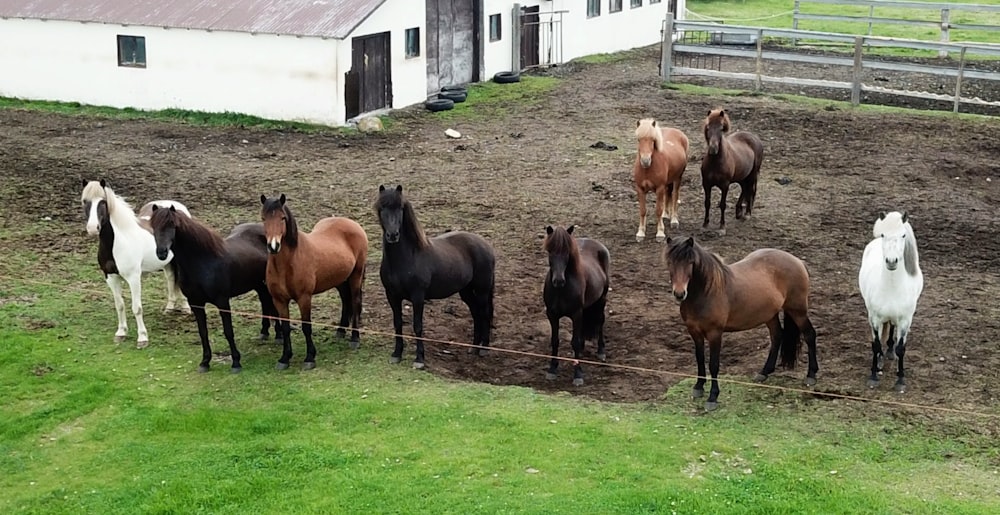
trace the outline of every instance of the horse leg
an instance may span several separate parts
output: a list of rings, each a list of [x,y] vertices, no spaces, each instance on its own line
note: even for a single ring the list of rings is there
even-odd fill
[[[769,375],[774,372],[782,340],[782,328],[780,322],[778,313],[776,313],[773,318],[766,323],[770,336],[771,344],[767,359],[760,373],[755,376],[754,381],[760,383],[766,381]]]
[[[581,386],[585,383],[582,370],[582,366],[578,361],[583,358],[584,343],[583,316],[583,310],[580,310],[573,318],[573,335],[571,340],[571,344],[574,354],[574,373],[573,386]],[[658,220],[661,220],[658,215]]]
[[[551,355],[550,365],[546,375],[546,379],[553,380],[557,378],[557,371],[559,363],[558,357],[559,339],[559,319],[560,317],[551,312],[547,312],[547,316],[550,323],[551,345]]]
[[[423,336],[423,318],[424,304],[423,291],[413,296],[411,301],[413,306],[413,328],[416,339],[416,356],[413,364],[413,368],[422,370],[425,366],[425,360]]]
[[[120,343],[124,341],[127,335],[127,318],[123,296],[122,279],[120,275],[116,274],[108,274],[106,278],[106,282],[111,290],[114,302],[118,320],[118,326],[115,335],[114,342]]]
[[[905,393],[906,389],[904,366],[904,357],[905,353],[906,337],[908,333],[908,328],[899,327],[898,330],[898,339],[895,351],[896,356],[898,357],[897,364],[897,380],[894,387],[897,393]]]
[[[744,211],[747,201],[747,195],[748,191],[745,184],[741,183],[740,195],[738,197],[735,207],[735,213],[736,219],[741,220],[744,216]]]
[[[350,280],[350,287],[349,291],[350,295],[351,311],[351,324],[352,328],[350,342],[350,347],[355,350],[359,348],[360,342],[360,330],[362,310],[363,292],[363,283],[364,277],[362,268],[362,273],[354,275]]]
[[[148,334],[143,318],[143,310],[141,300],[141,272],[137,270],[125,278],[129,285],[131,299],[132,309],[136,322],[138,335],[137,342],[137,349],[145,349],[149,344]]]
[[[402,311],[402,297],[394,297],[387,294],[387,299],[393,314],[394,340],[395,344],[393,353],[391,354],[390,363],[396,364],[401,362],[404,347],[404,343],[402,335],[403,328]]]
[[[192,311],[195,318],[202,347],[203,353],[202,359],[198,369],[201,374],[209,371],[212,354],[208,334],[207,322],[205,308],[205,302],[198,302],[192,307]]]
[[[605,313],[606,301],[606,297],[603,297],[593,305],[591,309],[591,314],[593,318],[597,333],[597,358],[603,362],[607,361],[605,346],[604,325],[606,317]]]
[[[644,190],[638,187],[636,189],[639,205],[639,224],[636,235],[636,241],[641,243],[645,237],[645,231],[647,211],[646,202],[646,194]]]
[[[701,398],[704,394],[704,385],[706,381],[705,359],[704,348],[704,336],[700,334],[690,333],[694,342],[694,349],[697,365],[697,377],[696,382],[693,388],[692,395],[695,399]]]
[[[879,383],[879,372],[881,368],[882,354],[882,349],[880,328],[874,324],[871,324],[872,337],[871,348],[872,352],[871,375],[867,382],[867,385],[871,390],[877,387]]]
[[[176,293],[174,285],[174,274],[171,265],[168,263],[163,269],[165,280],[165,285],[167,292],[167,303],[162,313],[168,313],[176,310]]]
[[[232,361],[231,373],[238,373],[242,371],[241,362],[241,355],[236,346],[234,332],[232,324],[232,315],[229,298],[221,299],[217,304],[223,327],[223,331],[226,339],[229,345],[230,353]]]
[[[708,227],[710,218],[711,200],[711,193],[712,185],[703,182],[704,198],[704,218],[702,227],[703,229]]]
[[[461,299],[468,306],[473,322],[473,345],[479,346],[482,338],[483,325],[483,307],[471,286],[469,286],[459,292]],[[479,349],[475,347],[469,347],[467,353],[471,354]],[[485,354],[485,349],[482,350]]]
[[[705,405],[706,411],[712,411],[718,408],[717,398],[720,392],[718,384],[718,379],[722,341],[722,332],[718,332],[708,335],[709,345],[709,371],[711,375],[711,387],[709,397]]]
[[[346,338],[346,329],[351,321],[352,307],[353,302],[352,295],[351,286],[348,281],[346,281],[338,286],[337,289],[339,293],[342,305],[340,321],[336,330],[336,336],[339,338]]]
[[[786,321],[785,325],[787,330],[789,321],[787,317],[792,316],[792,321],[798,328],[799,332],[805,340],[807,346],[808,356],[808,366],[807,375],[805,381],[805,386],[814,386],[816,383],[816,376],[818,372],[818,361],[816,341],[817,334],[809,318],[806,310],[791,312],[786,311]],[[791,343],[798,344],[797,339]]]
[[[276,320],[277,314],[275,309],[269,292],[265,286],[261,286],[255,290],[258,296],[261,307],[262,318],[261,319],[260,341],[266,341],[272,320],[275,322],[275,338],[278,339],[280,332],[280,322]]]
[[[662,242],[666,239],[665,229],[665,225],[663,221],[665,214],[667,194],[666,187],[662,186],[656,189],[656,217],[657,225],[656,242]]]
[[[291,341],[290,335],[291,331],[290,322],[289,299],[284,299],[272,298],[282,327],[282,337],[283,347],[282,354],[276,365],[276,370],[284,370],[288,368],[292,356]]]
[[[296,299],[296,303],[299,309],[302,322],[302,332],[306,342],[306,355],[302,366],[303,370],[310,370],[315,368],[316,347],[315,347],[312,335],[311,312],[311,303],[312,299],[310,294],[305,294]]]
[[[887,347],[885,355],[885,361],[893,361],[895,358],[894,348],[897,340],[897,327],[891,324],[886,324],[886,327],[883,327],[883,333],[887,333],[886,343]]]
[[[721,196],[719,205],[720,213],[720,218],[719,235],[725,235],[725,215],[727,199],[729,188],[729,183],[725,183],[720,186]]]
[[[669,198],[670,222],[671,229],[675,229],[679,227],[678,213],[679,195],[679,191],[682,181],[678,180],[671,185]]]

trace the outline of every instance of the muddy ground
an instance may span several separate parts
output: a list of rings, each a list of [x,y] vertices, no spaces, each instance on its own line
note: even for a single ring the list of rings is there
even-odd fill
[[[546,224],[579,224],[579,234],[603,240],[612,254],[612,289],[606,330],[610,363],[694,374],[692,346],[667,287],[659,244],[634,242],[638,206],[630,183],[635,119],[650,116],[685,131],[693,141],[680,206],[681,227],[671,235],[692,235],[731,262],[760,247],[782,248],[804,259],[812,275],[811,314],[819,334],[820,390],[895,400],[890,376],[876,392],[864,388],[870,357],[865,309],[856,284],[861,254],[879,210],[908,210],[918,239],[925,285],[906,354],[910,391],[902,397],[908,402],[962,408],[994,406],[999,387],[1000,348],[997,197],[1000,187],[998,123],[906,114],[880,114],[792,104],[760,96],[712,97],[686,95],[659,87],[656,50],[650,49],[619,63],[565,66],[551,71],[562,79],[555,91],[531,106],[510,105],[504,114],[488,118],[445,121],[416,107],[397,114],[392,132],[368,137],[197,127],[153,121],[116,121],[9,110],[0,111],[0,172],[12,197],[0,209],[6,226],[52,217],[51,235],[27,243],[52,255],[95,252],[95,242],[85,237],[78,199],[80,178],[104,178],[137,204],[157,198],[179,199],[210,225],[223,229],[259,217],[259,194],[286,193],[303,228],[332,213],[355,218],[368,230],[372,252],[366,285],[364,327],[390,332],[392,319],[377,274],[382,243],[371,205],[379,184],[404,184],[428,233],[467,229],[488,237],[498,253],[494,346],[547,354],[549,331],[540,294],[547,264],[539,242]],[[567,392],[616,401],[655,401],[679,377],[587,365],[585,386],[572,387],[570,367],[564,365],[557,381],[544,380],[545,359],[494,352],[482,359],[432,343],[428,351],[428,372],[452,378]],[[758,133],[767,146],[753,218],[742,222],[730,217],[726,236],[717,235],[718,210],[713,206],[709,229],[701,229],[702,201],[698,164],[704,148],[699,126],[709,107],[729,107],[736,128]],[[749,379],[764,362],[768,337],[764,328],[725,336],[721,370],[735,379]],[[472,325],[464,305],[451,299],[431,302],[426,314],[427,337],[468,342]],[[334,293],[315,298],[317,321],[333,322],[340,305]],[[185,320],[185,330],[152,336],[166,346],[192,344],[194,323]],[[773,375],[773,384],[799,386],[804,375],[804,355],[798,370]],[[161,317],[162,292],[146,293],[147,317]],[[318,330],[320,367],[334,341],[331,330]],[[367,337],[365,343],[383,346],[386,360],[391,349],[385,340]],[[102,297],[104,317],[114,317],[110,296]],[[451,140],[443,135],[450,126],[462,132],[463,140]],[[619,146],[613,151],[590,148],[597,141]],[[296,361],[303,355],[301,334],[296,332]],[[95,266],[92,289],[104,289]],[[571,355],[566,332],[561,354]],[[594,346],[588,342],[586,358],[594,360]],[[738,192],[729,193],[730,216]]]

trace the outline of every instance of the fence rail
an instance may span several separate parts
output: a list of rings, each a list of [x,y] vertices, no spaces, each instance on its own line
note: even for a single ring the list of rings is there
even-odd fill
[[[789,29],[778,29],[727,25],[704,22],[677,21],[668,16],[664,22],[660,69],[662,78],[668,83],[676,75],[704,76],[753,81],[758,91],[765,82],[851,90],[852,105],[859,105],[861,92],[870,92],[940,101],[953,102],[953,112],[958,112],[962,103],[1000,107],[1000,101],[961,96],[962,80],[975,79],[1000,82],[1000,72],[966,69],[967,58],[976,55],[1000,58],[1000,48],[962,43],[942,43],[895,38],[853,35]],[[877,86],[861,82],[865,69],[927,74],[955,78],[954,94],[947,94]],[[852,68],[851,81],[770,76],[762,73],[764,61],[783,61]],[[916,50],[935,50],[958,54],[957,67],[937,66],[881,60],[864,56],[864,50],[869,47],[886,47]],[[848,43],[853,46],[853,56],[816,55],[781,49],[764,49],[765,38],[782,40],[817,41]],[[726,71],[675,65],[676,57],[681,54],[752,59],[756,64],[754,73]],[[726,39],[720,35],[743,35],[754,44],[741,46],[718,44]],[[701,43],[683,35],[708,34]]]

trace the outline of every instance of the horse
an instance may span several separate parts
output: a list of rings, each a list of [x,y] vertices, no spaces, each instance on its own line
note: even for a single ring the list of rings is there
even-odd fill
[[[485,356],[489,347],[494,308],[495,270],[496,258],[492,246],[481,236],[466,231],[452,231],[430,238],[425,234],[410,202],[403,194],[402,185],[390,189],[381,184],[374,208],[382,230],[383,258],[380,267],[380,277],[392,312],[395,335],[395,347],[389,362],[400,363],[404,346],[402,335],[402,301],[409,300],[412,304],[416,353],[413,368],[424,369],[423,313],[426,300],[447,298],[457,293],[470,310],[473,321],[473,344],[478,346],[478,356]]]
[[[898,359],[895,390],[903,394],[906,389],[903,358],[905,353],[906,340],[923,287],[923,277],[920,267],[916,240],[906,212],[895,212],[881,213],[873,226],[873,239],[867,245],[864,251],[859,272],[859,288],[866,305],[872,337],[872,356],[871,375],[867,383],[869,388],[876,388],[880,382],[878,374],[882,367],[882,340],[888,341],[886,359],[892,360],[895,345],[895,355]],[[902,257],[903,267],[898,266]]]
[[[698,375],[693,391],[693,398],[700,398],[705,392],[704,342],[708,339],[710,354],[711,391],[704,408],[709,411],[716,409],[719,390],[717,381],[723,333],[744,331],[766,324],[770,334],[770,349],[764,366],[754,379],[763,383],[775,369],[779,350],[783,368],[794,369],[803,336],[808,346],[809,362],[805,385],[815,386],[818,367],[816,352],[816,333],[808,315],[810,281],[807,269],[801,260],[789,253],[775,249],[757,249],[733,265],[727,265],[719,256],[704,249],[690,237],[683,239],[669,239],[665,253],[673,295],[680,304],[680,315],[695,344]],[[784,328],[779,318],[780,312],[784,312]]]
[[[231,372],[238,373],[242,370],[240,353],[235,345],[230,299],[254,290],[259,298],[263,315],[260,335],[261,341],[267,338],[271,320],[278,315],[265,282],[267,263],[267,251],[263,225],[259,223],[245,223],[237,225],[224,240],[215,230],[192,218],[181,215],[175,207],[161,208],[154,206],[150,222],[152,227],[156,254],[161,257],[172,253],[182,291],[189,299],[196,321],[203,352],[198,371],[203,373],[209,370],[212,354],[208,336],[206,309],[209,302],[217,307],[222,321],[224,334],[229,344],[232,361]],[[280,324],[275,321],[275,339],[281,338]]]
[[[677,228],[679,224],[677,213],[681,180],[686,167],[689,142],[688,137],[680,130],[668,127],[660,127],[654,119],[639,119],[636,123],[635,135],[638,140],[638,151],[633,168],[633,178],[639,203],[639,225],[636,235],[637,242],[642,242],[645,237],[646,215],[646,193],[653,191],[656,196],[657,242],[662,242],[666,236],[663,220],[669,213],[671,228]]]
[[[366,232],[356,221],[341,217],[327,217],[318,221],[309,234],[299,230],[296,220],[287,204],[285,194],[281,194],[277,199],[261,195],[262,217],[267,245],[266,283],[284,327],[283,353],[276,366],[280,370],[287,369],[292,356],[289,321],[289,304],[293,299],[299,307],[307,350],[303,366],[306,370],[315,368],[316,349],[312,338],[311,315],[313,295],[335,288],[339,291],[342,307],[341,317],[337,332],[340,337],[346,336],[346,328],[349,322],[352,329],[350,345],[353,350],[359,347],[359,329],[362,307],[362,288],[365,276],[368,241]]]
[[[84,182],[81,198],[84,214],[87,219],[86,228],[89,235],[98,237],[99,242],[97,258],[99,266],[112,293],[118,321],[114,342],[121,343],[127,337],[127,319],[123,297],[123,282],[128,282],[137,331],[137,348],[142,349],[149,345],[147,328],[144,323],[141,296],[141,279],[143,273],[163,270],[166,279],[167,303],[164,312],[179,310],[186,313],[191,312],[188,302],[179,288],[169,254],[164,258],[158,258],[155,254],[155,245],[148,220],[154,206],[174,207],[184,214],[190,216],[189,210],[179,202],[171,200],[158,200],[144,204],[137,215],[123,197],[118,197],[103,179],[99,181]]]
[[[759,172],[763,157],[763,145],[759,137],[751,132],[741,131],[730,133],[731,125],[728,110],[724,109],[710,110],[703,124],[703,131],[707,148],[701,164],[702,183],[704,191],[704,206],[705,210],[703,228],[708,227],[711,204],[711,189],[717,186],[721,191],[719,235],[725,235],[725,214],[728,191],[731,183],[735,182],[739,184],[741,189],[736,205],[736,218],[741,220],[745,216],[751,216],[755,200]]]
[[[606,362],[604,326],[607,295],[609,288],[609,271],[610,255],[608,249],[598,241],[586,238],[576,238],[572,235],[574,226],[563,228],[550,226],[545,227],[546,234],[542,247],[548,254],[549,268],[543,288],[543,298],[551,330],[551,363],[546,375],[547,380],[555,380],[558,366],[559,322],[562,317],[570,317],[574,328],[571,343],[576,361],[582,358],[585,339],[597,339],[597,358]],[[582,366],[577,362],[574,366],[574,386],[584,385]]]

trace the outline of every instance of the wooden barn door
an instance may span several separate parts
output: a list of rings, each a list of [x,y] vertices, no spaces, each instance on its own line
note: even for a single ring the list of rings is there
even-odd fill
[[[427,73],[427,94],[434,94],[444,86],[463,84],[480,81],[480,70],[482,22],[481,14],[482,0],[426,0],[426,51]]]
[[[390,32],[352,38],[352,69],[345,76],[345,95],[347,117],[351,118],[359,114],[393,106],[392,105],[391,52]]]
[[[521,46],[520,51],[521,67],[525,68],[539,65],[540,54],[539,39],[540,31],[539,6],[523,7],[521,15]]]

